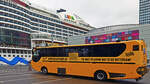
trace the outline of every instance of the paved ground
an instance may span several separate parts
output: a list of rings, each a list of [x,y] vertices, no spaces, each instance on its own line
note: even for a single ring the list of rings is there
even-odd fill
[[[146,75],[145,75],[144,79],[137,82],[134,80],[115,80],[99,81],[94,80],[91,78],[82,77],[68,76],[60,76],[53,74],[49,74],[45,75],[38,72],[33,71],[29,71],[28,66],[17,66],[13,67],[0,67],[0,84],[150,84],[150,72]]]

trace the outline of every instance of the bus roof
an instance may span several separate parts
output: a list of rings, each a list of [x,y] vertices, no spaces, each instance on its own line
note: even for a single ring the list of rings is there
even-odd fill
[[[48,46],[40,47],[36,47],[37,49],[42,48],[53,48],[66,47],[74,47],[79,46],[77,47],[81,46],[85,46],[94,45],[98,45],[111,44],[115,44],[129,42],[139,42],[139,43],[143,40],[129,40],[131,41],[126,41],[114,42],[100,43],[86,44],[74,45],[70,45],[56,46]]]

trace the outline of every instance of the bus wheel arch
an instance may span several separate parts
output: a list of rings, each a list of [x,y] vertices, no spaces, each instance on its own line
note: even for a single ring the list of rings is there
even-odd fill
[[[49,73],[48,72],[48,69],[44,66],[41,68],[41,72],[45,74]]]
[[[99,80],[103,81],[101,80],[107,80],[109,75],[104,71],[102,70],[97,70],[94,74],[94,79]]]

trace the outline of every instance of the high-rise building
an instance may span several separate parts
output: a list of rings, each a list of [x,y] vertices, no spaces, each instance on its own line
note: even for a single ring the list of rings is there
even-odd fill
[[[39,37],[41,42],[45,41],[52,41],[58,43],[67,43],[67,38],[71,36],[80,35],[87,33],[87,32],[93,28],[87,23],[78,16],[76,14],[70,13],[66,13],[65,10],[61,9],[58,11],[49,10],[45,8],[32,4],[29,1],[25,0],[0,0],[0,64],[7,64],[14,65],[18,63],[23,63],[27,64],[27,61],[30,61],[32,57],[32,53],[31,52],[32,48],[31,43],[31,38],[33,39],[35,43],[39,42]],[[32,36],[30,36],[31,34],[32,32]]]
[[[139,24],[150,24],[150,0],[140,0],[139,5]]]

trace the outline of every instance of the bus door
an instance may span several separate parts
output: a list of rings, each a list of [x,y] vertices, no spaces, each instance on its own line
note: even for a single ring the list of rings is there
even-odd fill
[[[36,49],[34,51],[33,49],[33,53],[32,60],[35,62],[37,62],[41,59],[40,50]]]

